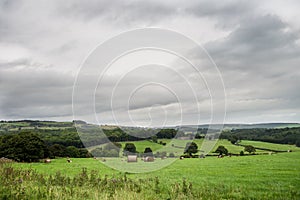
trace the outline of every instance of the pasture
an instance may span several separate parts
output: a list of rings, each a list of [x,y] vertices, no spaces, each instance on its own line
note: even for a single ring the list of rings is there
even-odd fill
[[[178,156],[182,155],[187,142],[189,142],[188,140],[170,139],[159,139],[158,142],[162,141],[166,143],[166,147],[160,144],[145,140],[141,141],[133,141],[130,143],[134,143],[138,152],[143,152],[146,147],[150,147],[153,151],[154,153],[157,152],[166,152],[167,154],[172,153],[173,153],[177,156]],[[258,154],[267,153],[272,151],[273,150],[280,150],[285,151],[289,150],[296,151],[300,151],[300,148],[295,146],[296,145],[287,145],[275,144],[266,142],[252,141],[242,140],[241,143],[243,145],[251,145],[255,147],[262,148],[271,149],[269,150],[261,150],[257,149],[256,152]],[[228,149],[228,152],[234,154],[238,154],[242,151],[244,151],[244,147],[242,146],[234,145],[229,142],[231,141],[225,140],[218,140],[215,145],[212,149],[209,155],[216,155],[213,153],[217,148],[217,147],[221,145]],[[192,141],[195,142],[198,146],[200,150],[200,148],[203,142],[203,139],[196,139]],[[122,146],[123,147],[124,147],[126,142],[121,142]],[[247,152],[244,153],[247,154]]]
[[[274,150],[281,151],[289,151],[287,150],[296,151],[300,151],[300,148],[295,146],[296,145],[280,144],[270,143],[266,142],[256,141],[242,140],[240,143],[240,144],[245,145],[251,145],[257,148],[262,148]]]
[[[203,159],[193,158],[175,161],[170,165],[157,171],[147,173],[137,174],[126,173],[127,177],[133,180],[150,180],[157,177],[157,181],[156,186],[160,193],[152,193],[147,190],[140,192],[144,195],[135,194],[143,199],[167,199],[173,197],[171,193],[175,191],[174,186],[183,187],[184,183],[189,185],[194,193],[191,197],[183,194],[175,199],[259,199],[300,199],[300,152],[292,152],[290,153],[281,153],[270,155],[242,156],[238,156],[219,158],[213,156]],[[23,163],[17,163],[13,164],[13,168],[26,169],[31,169],[40,174],[50,175],[54,175],[59,171],[66,176],[71,178],[80,173],[83,168],[86,168],[88,172],[96,171],[102,177],[122,177],[125,173],[114,170],[106,166],[104,162],[90,158],[74,158],[72,163],[68,163],[63,159],[54,159],[50,164],[40,163],[33,163],[29,164]],[[134,194],[128,193],[129,198],[134,198]],[[149,186],[149,190],[155,189]],[[139,164],[137,163],[131,163],[130,165]],[[118,199],[116,195],[114,198]]]

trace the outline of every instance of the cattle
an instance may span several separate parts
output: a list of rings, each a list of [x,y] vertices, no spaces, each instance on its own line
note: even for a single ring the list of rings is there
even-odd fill
[[[44,163],[51,163],[51,159],[46,159],[45,158]]]

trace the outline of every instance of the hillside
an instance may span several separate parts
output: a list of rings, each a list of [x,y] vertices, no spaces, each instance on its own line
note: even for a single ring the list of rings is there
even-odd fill
[[[74,146],[80,148],[84,146],[89,147],[103,144],[109,141],[115,142],[136,141],[148,139],[151,140],[153,135],[160,139],[171,139],[175,137],[195,137],[197,140],[203,138],[206,134],[208,125],[191,125],[166,129],[134,127],[119,127],[112,125],[104,125],[100,126],[86,123],[87,122],[76,120],[76,129],[74,122],[61,122],[49,121],[27,120],[21,120],[19,121],[0,121],[0,135],[15,134],[22,132],[33,132],[38,134],[48,145],[59,144],[66,146]],[[224,139],[232,140],[232,137],[242,140],[250,140],[286,144],[296,144],[300,146],[300,128],[298,123],[269,123],[267,124],[224,124],[224,130],[219,138]]]

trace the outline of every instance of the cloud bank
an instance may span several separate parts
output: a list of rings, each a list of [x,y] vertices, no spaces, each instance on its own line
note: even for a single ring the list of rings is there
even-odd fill
[[[300,32],[299,13],[296,8],[300,6],[298,1],[233,1],[162,1],[88,1],[2,1],[0,2],[0,119],[6,120],[15,119],[31,119],[72,120],[72,90],[76,75],[82,62],[97,45],[122,32],[138,28],[155,27],[173,30],[186,35],[204,46],[218,67],[223,78],[227,97],[227,112],[226,123],[285,122],[300,122],[300,95],[299,91],[300,79]],[[130,112],[136,121],[149,121],[149,114],[156,123],[165,120],[163,110],[169,111],[168,117],[173,124],[180,117],[176,98],[164,90],[153,86],[137,92],[135,98],[131,99]],[[168,81],[169,86],[187,93],[185,84],[172,70],[161,67],[153,66],[151,73],[143,67],[123,80],[116,95],[116,110],[122,123],[127,124],[124,112],[128,94],[139,81],[154,78],[161,81]],[[103,103],[108,97],[104,95],[112,90],[113,84],[118,78],[118,73],[112,71],[109,75],[100,91],[96,95],[96,110],[99,115],[108,117],[101,118],[100,123],[115,123],[109,115],[110,108]],[[201,104],[201,123],[207,123],[210,119],[210,110],[209,95],[202,81],[194,78],[191,71],[190,76],[191,82],[198,83],[202,91],[199,95],[199,104]],[[196,111],[189,95],[181,99],[185,111],[191,115],[185,123],[195,123],[194,119],[200,114]],[[91,113],[84,113],[86,103],[83,94],[82,103],[82,119],[93,122]],[[170,57],[175,69],[185,70],[184,65]],[[156,58],[168,59],[168,55],[158,54]],[[119,65],[125,66],[129,61],[123,60]],[[83,85],[82,94],[87,89]],[[195,56],[195,61],[202,59]]]

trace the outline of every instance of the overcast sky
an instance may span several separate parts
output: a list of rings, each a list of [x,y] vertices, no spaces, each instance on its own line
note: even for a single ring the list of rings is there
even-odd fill
[[[72,104],[72,92],[74,81],[82,63],[92,50],[105,41],[123,32],[139,28],[154,27],[172,30],[187,36],[203,46],[217,65],[224,82],[227,100],[227,109],[225,123],[288,122],[300,122],[300,11],[300,2],[296,0],[276,1],[210,1],[67,1],[21,1],[1,0],[0,8],[0,120],[31,119],[69,121],[73,119]],[[115,93],[116,105],[113,109],[120,123],[129,124],[125,105],[129,105],[131,117],[141,125],[147,125],[150,116],[156,125],[168,118],[168,124],[177,123],[180,118],[180,113],[183,109],[187,116],[183,123],[197,123],[198,116],[202,115],[200,123],[209,123],[211,118],[209,96],[202,79],[190,79],[196,89],[199,102],[191,102],[192,91],[186,89],[186,82],[180,80],[180,76],[173,74],[173,68],[180,70],[186,77],[193,77],[193,72],[188,70],[184,64],[167,54],[152,52],[153,59],[162,59],[159,65],[146,61],[149,55],[145,52],[140,55],[136,54],[130,61],[125,58],[114,65],[116,69],[120,66],[127,69],[134,64],[133,59],[139,57],[139,65],[148,65],[135,70],[119,82]],[[112,69],[103,87],[96,94],[96,109],[99,123],[115,123],[111,117],[111,107],[106,107],[105,98],[106,91],[113,91],[119,71]],[[82,112],[82,116],[75,117],[92,122],[94,113]],[[180,99],[176,99],[176,90],[186,93]],[[159,84],[142,85],[141,80],[152,81]],[[83,111],[86,103],[83,97],[80,101]],[[201,112],[195,111],[195,105],[201,105]],[[89,89],[81,86],[82,94]],[[160,66],[168,62],[168,67]],[[216,105],[215,112],[219,109]]]

